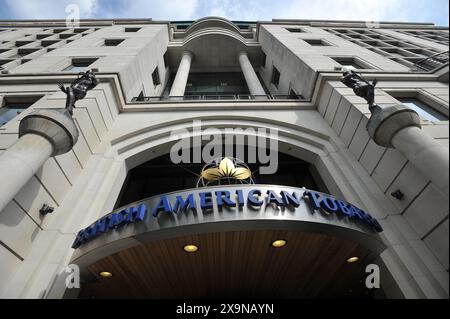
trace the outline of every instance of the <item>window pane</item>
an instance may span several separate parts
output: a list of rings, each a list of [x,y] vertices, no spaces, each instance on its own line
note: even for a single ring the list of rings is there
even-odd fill
[[[432,108],[426,104],[417,99],[413,98],[396,98],[411,109],[415,111],[424,119],[431,121],[444,121],[448,120],[448,117],[436,111]]]
[[[160,80],[159,76],[158,67],[156,67],[152,74],[152,78],[154,86],[156,86],[160,84]]]
[[[0,109],[0,126],[2,126],[7,123],[19,114],[25,109],[21,108],[15,108],[3,107],[1,108]]]
[[[64,69],[63,71],[79,72],[83,72],[87,70],[85,69],[88,67],[82,66],[78,66],[70,65],[70,66]]]
[[[273,66],[272,80],[271,82],[276,86],[278,87],[280,76],[280,72],[274,67]]]

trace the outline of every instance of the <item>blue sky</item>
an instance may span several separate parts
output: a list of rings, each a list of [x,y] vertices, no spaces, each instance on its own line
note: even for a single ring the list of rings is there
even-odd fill
[[[246,20],[255,21],[270,20],[274,18],[313,19],[343,19],[373,21],[389,21],[430,22],[440,25],[449,26],[449,20],[448,13],[449,5],[447,0],[0,0],[0,19],[65,19],[67,15],[65,11],[66,6],[73,3],[79,6],[81,18],[151,18],[157,20],[194,20],[206,16],[221,16],[231,20]]]

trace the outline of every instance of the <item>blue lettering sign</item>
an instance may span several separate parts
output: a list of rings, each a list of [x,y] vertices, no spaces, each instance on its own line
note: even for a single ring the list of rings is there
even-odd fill
[[[116,229],[130,223],[144,220],[147,210],[147,206],[142,203],[137,206],[133,206],[123,210],[117,213],[113,213],[100,219],[93,224],[86,228],[78,232],[75,240],[73,244],[72,243],[72,248],[76,249],[82,244],[90,240],[103,233],[105,233],[113,229]]]
[[[194,197],[194,196],[191,192],[186,198],[186,200],[183,199],[182,196],[176,196],[176,201],[173,210],[174,213],[176,213],[180,211],[187,210],[188,206],[191,210],[196,210],[196,205]]]
[[[215,192],[217,205],[219,208],[222,207],[224,205],[228,207],[235,207],[236,205],[236,203],[231,200],[230,197],[230,192],[228,191],[217,191]]]
[[[264,202],[258,199],[261,195],[261,191],[256,189],[254,190],[250,190],[248,196],[248,201],[250,205],[259,207],[262,206],[263,203]],[[259,197],[256,197],[257,196]]]
[[[173,210],[169,201],[166,195],[162,195],[158,204],[154,209],[153,212],[153,216],[156,217],[157,217],[160,212],[162,211],[166,213],[172,213],[173,211]]]

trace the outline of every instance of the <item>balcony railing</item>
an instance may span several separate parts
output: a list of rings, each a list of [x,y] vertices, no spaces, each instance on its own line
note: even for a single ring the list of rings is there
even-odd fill
[[[444,51],[425,58],[418,61],[413,65],[420,69],[426,71],[432,71],[435,69],[449,64],[449,51]]]
[[[173,101],[215,101],[219,100],[223,101],[228,100],[283,100],[308,101],[301,95],[290,95],[272,94],[260,95],[238,94],[224,94],[220,95],[196,95],[174,96],[158,96],[138,97],[134,97],[131,102],[150,102]]]

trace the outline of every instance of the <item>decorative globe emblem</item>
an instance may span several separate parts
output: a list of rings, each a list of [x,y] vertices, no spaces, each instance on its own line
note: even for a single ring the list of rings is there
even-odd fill
[[[225,157],[214,160],[203,167],[197,182],[197,187],[211,186],[216,185],[245,184],[254,184],[250,168],[242,161],[235,158]]]

